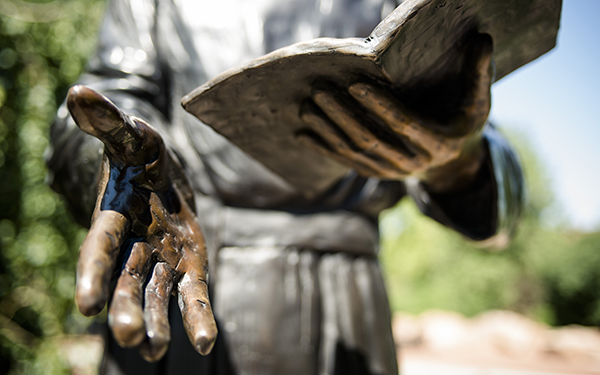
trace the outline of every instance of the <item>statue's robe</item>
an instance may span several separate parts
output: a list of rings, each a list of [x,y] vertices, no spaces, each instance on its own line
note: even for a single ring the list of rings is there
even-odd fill
[[[149,365],[133,349],[123,350],[110,339],[102,371],[112,374],[398,374],[396,354],[391,332],[389,307],[378,261],[378,214],[408,193],[426,214],[470,238],[488,244],[505,242],[511,235],[521,208],[522,178],[519,163],[505,140],[489,125],[484,132],[487,157],[477,177],[467,190],[452,194],[431,194],[417,180],[410,183],[362,177],[351,171],[331,187],[311,199],[180,108],[181,97],[224,70],[289,44],[322,36],[334,37],[367,36],[382,18],[397,5],[392,1],[368,0],[112,0],[100,33],[98,48],[80,82],[100,91],[127,113],[140,116],[157,128],[182,162],[196,195],[196,211],[207,240],[210,262],[211,299],[220,334],[213,352],[205,358],[195,353],[184,332],[176,303],[171,303],[172,343],[163,360]],[[87,226],[94,206],[102,143],[78,130],[63,104],[53,125],[48,162],[52,186],[67,198],[71,210],[79,222]]]

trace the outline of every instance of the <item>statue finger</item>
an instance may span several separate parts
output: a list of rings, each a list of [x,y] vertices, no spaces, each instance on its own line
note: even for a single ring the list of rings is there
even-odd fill
[[[310,148],[326,156],[338,161],[342,164],[350,167],[363,176],[375,176],[389,178],[396,178],[406,172],[393,169],[364,155],[363,153],[351,149],[347,143],[328,122],[328,121],[313,113],[308,112],[301,115],[302,121],[311,128],[314,132],[320,136],[327,146],[320,143],[308,134],[301,134],[297,135],[298,141]]]
[[[410,141],[411,144],[432,154],[444,152],[448,142],[448,137],[425,127],[406,113],[400,104],[388,93],[384,90],[378,87],[364,83],[357,83],[350,86],[348,91],[359,103],[368,109],[378,117],[396,133],[401,135]]]
[[[205,355],[211,351],[215,341],[217,333],[217,329],[212,310],[208,296],[208,285],[204,275],[195,268],[185,273],[178,283],[178,300],[182,315],[185,329],[192,344],[199,353]]]
[[[106,97],[87,87],[80,85],[70,88],[67,99],[67,105],[74,120],[81,130],[101,140],[112,157],[124,164],[142,164],[148,159],[147,150],[148,146],[160,139],[155,130],[142,120],[125,114],[113,103]],[[156,153],[152,149],[150,153]]]
[[[430,155],[426,160],[432,165],[438,165],[456,157],[462,151],[465,141],[465,137],[451,136],[437,132],[427,128],[409,116],[399,103],[391,95],[380,88],[364,83],[359,83],[351,85],[348,91],[356,100],[375,114],[391,128],[395,133],[403,135],[409,142],[412,146],[423,150]]]
[[[147,361],[156,361],[163,357],[168,347],[170,340],[170,328],[168,316],[168,309],[169,301],[173,285],[173,271],[165,262],[159,262],[155,266],[150,279],[145,290],[144,315],[144,320],[146,328],[146,338],[139,348],[141,354]]]
[[[424,168],[427,161],[428,157],[423,151],[416,148],[410,150],[413,155],[411,155],[400,147],[394,147],[376,137],[373,133],[360,123],[350,111],[338,102],[332,94],[324,91],[318,91],[312,96],[315,102],[327,116],[330,119],[339,127],[358,148],[364,151],[377,156],[387,161],[393,166],[401,170],[412,172],[418,171]]]
[[[466,58],[465,67],[465,79],[467,83],[467,90],[461,108],[464,116],[469,120],[466,125],[468,128],[464,131],[468,131],[477,126],[481,127],[487,118],[491,107],[491,96],[490,89],[494,79],[493,48],[493,41],[490,35],[486,34],[477,34],[470,43]]]
[[[142,305],[143,299],[142,289],[147,277],[150,267],[151,253],[150,246],[144,242],[136,242],[133,247],[130,254],[118,280],[117,285],[113,293],[113,298],[110,305],[108,316],[108,322],[113,332],[113,335],[118,344],[124,347],[131,347],[139,345],[145,337],[146,330],[144,324]]]
[[[129,229],[129,220],[124,216],[116,211],[106,210],[100,212],[90,229],[80,249],[77,271],[76,302],[82,314],[89,316],[98,314],[106,303],[108,296],[110,279],[113,272],[121,245]]]

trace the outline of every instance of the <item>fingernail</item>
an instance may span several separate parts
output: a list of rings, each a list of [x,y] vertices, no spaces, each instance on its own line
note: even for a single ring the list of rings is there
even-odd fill
[[[313,93],[313,99],[317,104],[322,103],[327,103],[331,101],[331,99],[329,93],[325,91],[319,90],[318,90]]]
[[[363,96],[367,95],[368,90],[368,86],[365,84],[361,83],[357,83],[350,86],[349,89],[350,94],[354,96]]]
[[[194,342],[195,348],[200,354],[205,355],[209,354],[213,347],[216,340],[216,332],[212,333],[206,331],[206,330],[202,330],[197,333]]]
[[[168,348],[167,344],[161,345],[162,346],[157,346],[153,344],[145,344],[140,347],[140,353],[145,360],[149,362],[155,362],[161,359],[165,354]]]
[[[93,316],[98,314],[104,307],[106,299],[102,292],[97,290],[88,279],[82,279],[77,281],[76,292],[76,302],[81,313],[86,316]]]
[[[133,347],[139,345],[145,337],[145,329],[143,319],[141,318],[141,314],[121,313],[111,314],[110,312],[108,316],[109,325],[113,331],[113,335],[118,344],[123,347]]]

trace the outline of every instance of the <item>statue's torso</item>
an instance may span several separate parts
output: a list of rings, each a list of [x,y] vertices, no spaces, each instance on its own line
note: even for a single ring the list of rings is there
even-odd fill
[[[182,110],[179,101],[182,96],[226,70],[252,60],[276,49],[298,42],[320,37],[366,37],[381,20],[382,14],[393,10],[396,3],[384,0],[257,0],[252,2],[240,0],[174,0],[175,6],[169,0],[157,2],[162,9],[157,9],[157,37],[159,54],[173,73],[169,88],[171,92],[173,120],[175,126],[180,122],[192,147],[180,147],[184,149],[193,149],[202,161],[203,171],[191,171],[192,174],[206,174],[213,190],[226,203],[231,205],[261,208],[288,208],[295,205],[307,206],[307,202],[295,188],[193,117]],[[315,211],[321,209],[324,202],[320,201],[314,204]],[[348,196],[356,193],[358,189],[346,189]],[[356,177],[349,183],[357,185]],[[344,197],[338,197],[339,202],[344,202]],[[364,200],[371,198],[365,195]]]
[[[393,9],[394,5],[387,5],[385,0],[257,0],[253,1],[235,0],[214,1],[210,0],[176,0],[182,18],[193,34],[193,42],[203,68],[210,78],[229,68],[253,59],[279,48],[295,43],[321,37],[366,37],[382,19],[382,12],[387,12]]]

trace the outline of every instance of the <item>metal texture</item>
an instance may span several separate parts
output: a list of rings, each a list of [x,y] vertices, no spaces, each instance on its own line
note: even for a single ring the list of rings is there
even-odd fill
[[[367,39],[320,39],[303,42],[283,48],[222,73],[183,98],[182,103],[186,109],[288,181],[308,193],[323,191],[347,171],[346,166],[319,155],[298,142],[296,134],[306,128],[299,115],[303,101],[312,94],[315,84],[326,82],[344,90],[358,81],[380,81],[389,84],[406,105],[417,107],[426,103],[430,107],[437,101],[449,102],[448,98],[431,97],[431,91],[437,91],[459,75],[464,65],[465,57],[462,49],[470,34],[477,33],[489,34],[493,40],[497,80],[548,51],[554,47],[559,24],[561,1],[533,0],[490,1],[470,0],[455,1],[439,0],[410,0],[404,2],[376,27]]]
[[[208,296],[208,262],[205,241],[199,224],[193,212],[194,202],[189,184],[181,172],[181,167],[166,149],[159,134],[141,119],[125,115],[105,97],[86,87],[76,86],[69,91],[67,102],[70,112],[80,129],[103,142],[105,155],[103,162],[96,207],[89,232],[81,246],[77,272],[76,301],[81,312],[88,316],[99,314],[111,296],[108,320],[116,341],[123,347],[141,346],[141,352],[147,360],[156,360],[164,355],[170,340],[166,311],[171,290],[175,287],[174,294],[178,297],[185,327],[192,343],[198,352],[206,354],[211,350],[217,335],[217,330]],[[109,291],[111,277],[115,269],[122,269],[114,289]],[[119,265],[119,258],[123,259],[124,266]],[[150,271],[151,281],[146,283]]]
[[[111,170],[104,153],[119,157],[118,145],[106,145],[77,128],[65,105],[60,110],[52,128],[48,164],[52,186],[64,195],[79,222],[89,224],[100,187],[110,196],[102,210],[115,217],[105,220],[96,215],[89,236],[109,245],[97,247],[85,244],[83,264],[101,264],[101,273],[89,266],[83,274],[96,275],[93,291],[77,295],[93,314],[108,293],[105,280],[110,264],[115,264],[113,285],[120,291],[109,308],[113,329],[102,372],[109,374],[337,374],[397,374],[397,367],[389,320],[389,308],[376,256],[378,244],[377,215],[408,193],[426,214],[480,242],[511,234],[518,220],[523,178],[511,148],[490,127],[477,124],[483,135],[481,169],[458,191],[433,191],[419,179],[391,180],[361,176],[351,169],[326,189],[313,195],[286,181],[182,109],[180,97],[222,71],[289,44],[322,36],[335,37],[366,36],[396,4],[384,1],[328,0],[247,1],[237,0],[111,0],[102,28],[97,51],[81,81],[106,96],[127,115],[116,116],[124,120],[138,118],[152,125],[171,153],[161,178],[137,179],[131,185],[107,184],[107,172],[136,174],[135,163]],[[177,272],[170,248],[182,249],[185,254],[195,250],[179,240],[199,235],[196,230],[189,232],[191,211],[195,211],[203,234],[210,266],[211,299],[219,334],[213,351],[207,357],[199,356],[188,336],[196,325],[189,322],[187,306],[194,305],[194,293],[204,293],[203,287],[181,290],[185,272]],[[133,186],[144,204],[131,205],[142,211],[120,210],[117,196],[130,197],[125,188]],[[180,192],[181,210],[170,206],[166,186],[183,179],[190,183],[175,183],[174,190]],[[168,230],[150,231],[142,212],[148,208]],[[126,141],[123,153],[143,159],[146,151],[136,153],[135,142]],[[139,321],[147,328],[140,347],[124,349],[117,344],[132,346],[140,340]],[[115,138],[136,140],[135,134],[127,131]],[[115,243],[127,236],[118,259]],[[166,301],[171,293],[179,294],[178,302],[172,298],[167,311]],[[151,364],[143,360],[138,351],[147,358],[163,358]],[[203,271],[204,255],[200,256],[197,269]],[[149,348],[143,343],[156,337],[155,345]],[[129,330],[126,317],[137,326]],[[89,108],[92,113],[108,107]]]

